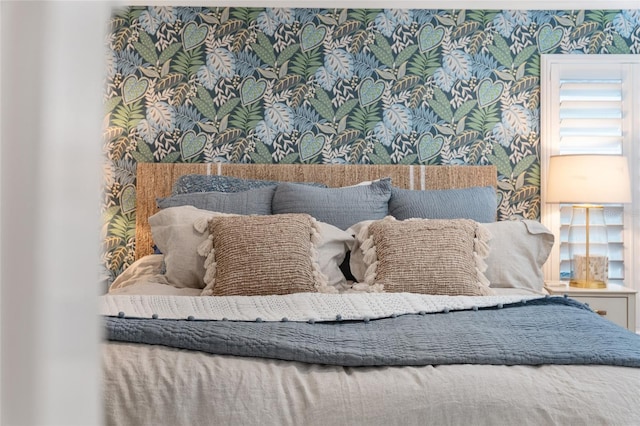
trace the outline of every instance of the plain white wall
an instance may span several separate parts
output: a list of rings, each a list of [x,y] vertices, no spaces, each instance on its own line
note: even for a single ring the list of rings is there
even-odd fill
[[[0,245],[1,322],[2,425],[92,425],[101,423],[98,372],[99,325],[96,311],[98,290],[101,121],[101,97],[103,82],[104,35],[110,10],[104,2],[23,2],[1,1],[2,122],[0,158],[0,215],[2,238]]]

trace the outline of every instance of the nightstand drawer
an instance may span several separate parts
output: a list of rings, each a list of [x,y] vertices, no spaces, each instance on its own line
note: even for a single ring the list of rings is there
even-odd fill
[[[636,299],[637,291],[618,284],[608,284],[606,288],[602,289],[587,289],[569,286],[567,282],[557,281],[547,281],[544,288],[552,295],[566,295],[584,303],[588,303],[592,309],[598,311],[607,319],[634,332],[636,325]]]
[[[628,299],[625,297],[597,297],[575,296],[571,296],[575,299],[588,304],[595,311],[596,311],[605,318],[623,327],[627,328],[630,326],[627,324],[628,318],[628,305],[627,307]]]

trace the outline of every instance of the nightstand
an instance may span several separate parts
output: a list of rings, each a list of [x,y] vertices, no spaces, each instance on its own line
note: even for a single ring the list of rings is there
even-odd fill
[[[588,304],[595,311],[602,316],[615,323],[635,332],[636,310],[636,290],[615,284],[608,284],[606,289],[589,289],[570,287],[567,282],[559,281],[547,281],[544,288],[552,295],[566,295],[579,301]]]

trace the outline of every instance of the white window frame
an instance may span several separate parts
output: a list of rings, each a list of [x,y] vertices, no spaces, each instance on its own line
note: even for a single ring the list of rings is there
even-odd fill
[[[587,79],[605,67],[619,67],[626,85],[624,91],[633,95],[623,98],[623,111],[633,111],[623,117],[623,154],[628,158],[630,173],[633,203],[624,206],[624,262],[625,286],[640,290],[640,286],[637,282],[636,276],[640,274],[640,262],[633,253],[640,253],[640,72],[640,55],[577,55],[541,55],[541,144],[540,151],[541,173],[541,196],[542,200],[541,221],[555,234],[556,242],[560,242],[560,205],[546,203],[546,191],[549,157],[559,153],[559,139],[558,135],[559,105],[556,101],[559,97],[559,82],[564,70],[579,69]],[[544,268],[545,280],[558,280],[560,276],[560,244],[556,243]]]

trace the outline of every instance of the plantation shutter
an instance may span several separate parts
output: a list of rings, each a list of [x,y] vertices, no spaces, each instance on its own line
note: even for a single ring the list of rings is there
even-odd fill
[[[559,154],[623,154],[623,87],[621,78],[564,78],[559,81]],[[604,209],[609,243],[609,282],[622,284],[624,279],[624,252],[623,247],[624,205],[605,205]],[[568,231],[572,209],[571,205],[562,204],[560,210],[560,279],[570,279],[570,260],[568,246]]]

